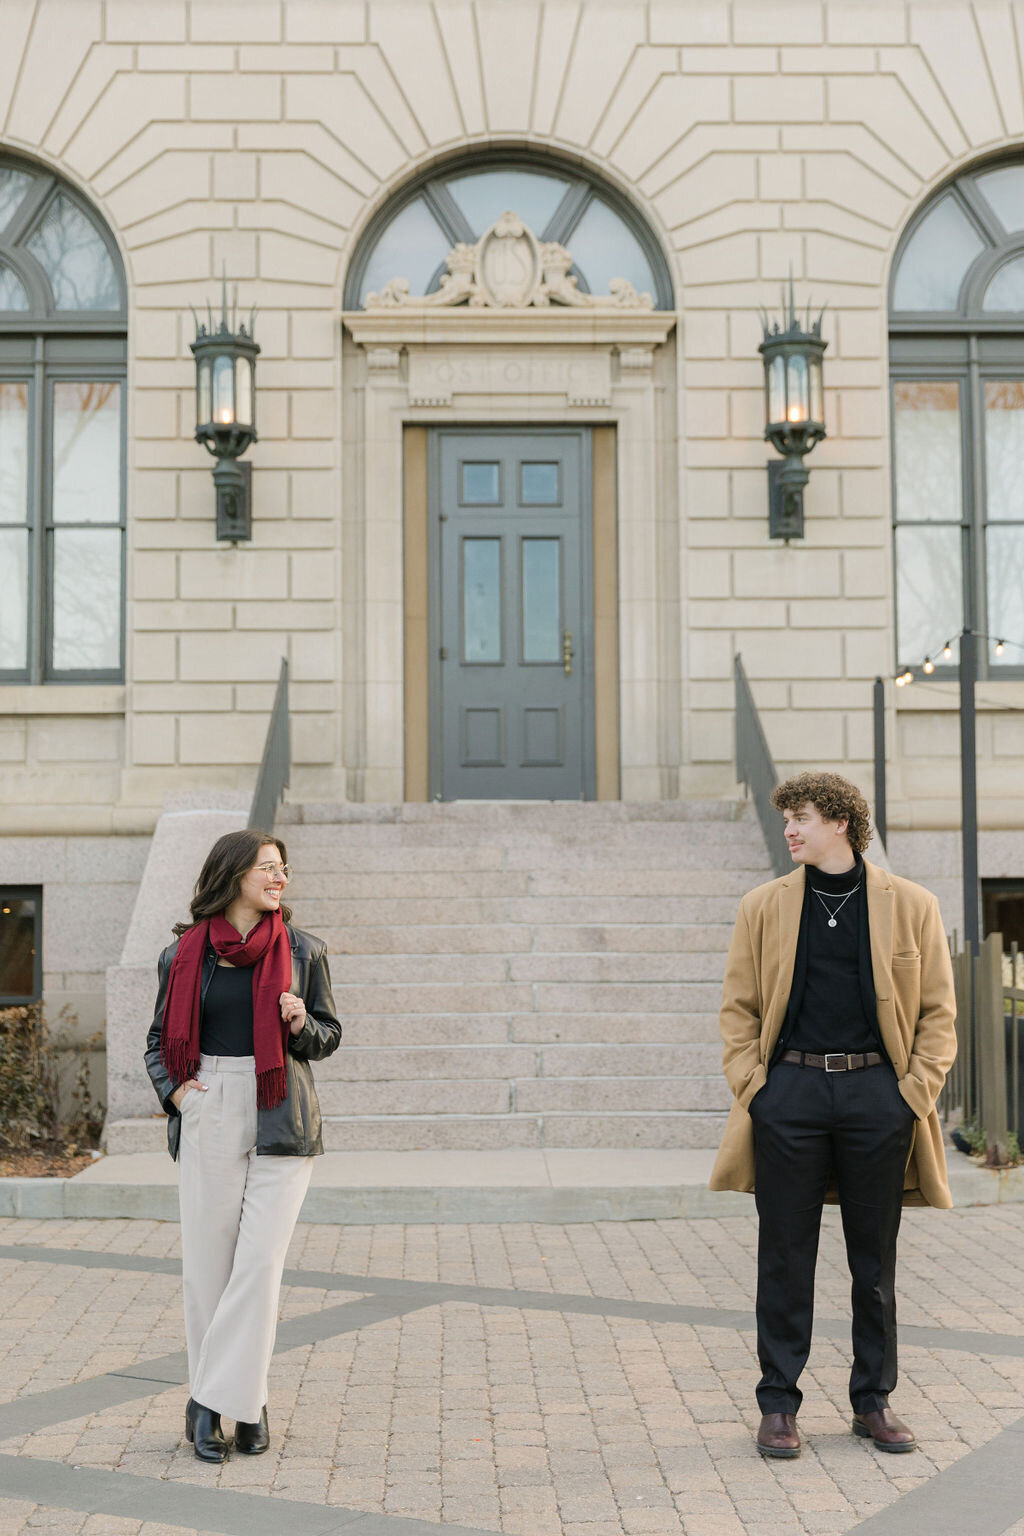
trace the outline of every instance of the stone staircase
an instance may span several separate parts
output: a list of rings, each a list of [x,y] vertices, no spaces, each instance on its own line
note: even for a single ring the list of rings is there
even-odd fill
[[[772,875],[753,808],[736,800],[647,803],[464,802],[391,806],[311,805],[289,807],[281,829],[295,873],[288,895],[297,925],[325,938],[344,1041],[336,1055],[315,1067],[327,1150],[554,1148],[705,1148],[718,1145],[729,1097],[721,1073],[717,1017],[725,956],[740,895]],[[154,1150],[163,1142],[162,1121],[121,1120],[108,1126],[108,1151]]]
[[[756,818],[741,801],[687,801],[655,804],[466,802],[390,807],[304,806],[299,823],[282,829],[296,873],[289,895],[297,923],[327,940],[336,999],[346,1032],[341,1050],[316,1068],[328,1149],[558,1147],[706,1147],[718,1144],[729,1096],[721,1076],[717,1016],[725,955],[740,894],[771,875]]]

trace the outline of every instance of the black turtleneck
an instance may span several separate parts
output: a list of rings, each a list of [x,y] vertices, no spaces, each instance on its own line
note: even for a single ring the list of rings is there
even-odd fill
[[[790,999],[781,1042],[782,1048],[814,1052],[858,1052],[880,1049],[871,962],[864,860],[857,853],[853,869],[839,875],[829,874],[813,866],[805,867],[805,891]],[[828,922],[834,914],[835,927]]]

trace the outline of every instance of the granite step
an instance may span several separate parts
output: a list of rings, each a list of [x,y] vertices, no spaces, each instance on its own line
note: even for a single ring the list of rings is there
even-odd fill
[[[681,896],[734,894],[738,881],[745,892],[769,874],[753,863],[747,847],[727,850],[692,851],[688,857],[657,863],[641,857],[630,861],[608,857],[574,860],[570,857],[509,863],[499,867],[466,869],[310,870],[298,864],[288,895],[289,900],[436,899],[441,901],[552,894],[661,894]]]
[[[519,1147],[584,1148],[714,1148],[719,1144],[725,1122],[724,1114],[712,1111],[647,1111],[627,1112],[469,1115],[445,1114],[401,1114],[326,1116],[322,1125],[326,1151],[451,1149],[480,1150]],[[166,1152],[166,1129],[164,1116],[108,1122],[105,1145],[108,1154]]]
[[[756,868],[767,867],[764,855],[750,850],[749,828],[729,823],[724,834],[695,836],[684,829],[649,828],[626,835],[619,829],[599,838],[520,837],[506,843],[426,842],[422,840],[410,845],[403,829],[388,828],[388,838],[345,834],[340,837],[321,835],[315,839],[287,839],[289,859],[299,873],[465,872],[523,868],[530,869],[566,864],[576,868],[653,866],[667,868],[708,868],[725,859],[731,862],[738,858]]]
[[[406,1150],[440,1148],[480,1149],[508,1147],[589,1147],[712,1148],[719,1144],[725,1121],[724,1114],[698,1111],[624,1113],[527,1115],[513,1112],[491,1116],[428,1115],[328,1118],[324,1119],[324,1144],[327,1151],[381,1149]]]
[[[673,982],[648,981],[614,982],[570,981],[530,982],[421,982],[352,984],[334,989],[339,1012],[360,1014],[427,1013],[561,1012],[565,1011],[647,1013],[717,1011],[721,997],[721,982],[708,980]]]
[[[289,890],[288,901],[293,908],[297,925],[323,936],[336,927],[449,926],[479,926],[508,925],[539,929],[545,926],[588,924],[605,925],[620,923],[636,926],[691,925],[705,922],[728,927],[731,934],[739,897],[759,882],[734,879],[736,889],[720,892],[694,891],[688,896],[600,894],[497,896],[485,900],[456,898],[444,901],[411,897],[309,899]]]
[[[483,1043],[362,1047],[349,1044],[315,1066],[316,1082],[414,1081],[549,1078],[596,1076],[607,1077],[630,1076],[659,1077],[704,1075],[718,1079],[720,1050],[714,1043],[661,1041],[642,1044],[600,1044],[558,1041],[539,1044]]]
[[[728,1110],[730,1097],[728,1089],[720,1074],[716,1076],[668,1077],[599,1077],[522,1080],[513,1085],[513,1107],[517,1112],[611,1114],[646,1112],[712,1111],[724,1113]]]
[[[342,1081],[320,1079],[317,1088],[324,1117],[420,1115],[473,1116],[555,1112],[607,1113],[704,1110],[722,1112],[728,1108],[728,1091],[722,1079],[703,1076],[645,1077],[593,1077],[557,1079],[453,1078]]]
[[[604,1013],[487,1013],[352,1014],[342,1011],[344,1048],[400,1047],[521,1043],[655,1043],[700,1045],[714,1054],[716,1065],[720,1058],[717,1013],[653,1013],[626,1014],[615,1010]]]
[[[340,828],[358,825],[421,827],[434,836],[439,828],[480,827],[516,830],[547,825],[560,836],[578,827],[604,829],[613,824],[743,822],[756,829],[756,815],[752,803],[739,798],[722,797],[663,801],[492,801],[476,800],[366,804],[351,802],[292,802],[283,807],[279,824],[284,835],[295,836],[306,825]]]
[[[688,953],[644,952],[624,954],[557,953],[370,955],[328,955],[329,967],[339,1003],[353,986],[455,984],[538,982],[664,982],[721,981],[725,966],[725,952],[708,950]]]
[[[519,923],[467,924],[392,923],[374,926],[355,924],[317,930],[326,945],[333,965],[337,956],[362,955],[394,956],[547,953],[553,954],[638,953],[666,953],[727,952],[732,933],[732,924],[707,922],[647,924],[617,923],[592,924]]]
[[[441,1079],[507,1079],[536,1075],[538,1049],[528,1044],[476,1044],[460,1046],[343,1047],[315,1066],[316,1083],[332,1081],[429,1081]]]

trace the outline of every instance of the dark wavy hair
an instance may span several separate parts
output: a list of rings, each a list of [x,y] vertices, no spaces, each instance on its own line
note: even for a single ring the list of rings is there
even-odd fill
[[[278,849],[282,864],[288,862],[285,843],[273,833],[247,828],[223,834],[215,843],[207,856],[195,885],[190,907],[192,923],[175,923],[173,931],[177,938],[199,921],[223,912],[238,897],[242,877],[254,866],[260,850],[264,845],[273,845]],[[282,902],[279,909],[285,922],[291,922],[292,910]]]
[[[856,853],[864,853],[872,836],[869,808],[860,790],[848,780],[834,773],[822,772],[806,772],[782,782],[772,791],[771,802],[778,811],[795,811],[809,802],[824,820],[832,822],[846,819],[848,823],[846,834],[852,850]]]

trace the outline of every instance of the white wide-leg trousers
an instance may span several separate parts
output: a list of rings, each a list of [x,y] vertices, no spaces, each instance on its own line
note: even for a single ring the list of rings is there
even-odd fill
[[[191,1397],[198,1403],[233,1420],[255,1424],[267,1400],[267,1376],[275,1340],[282,1273],[286,1254],[311,1176],[313,1158],[256,1155],[257,1120],[255,1058],[202,1055],[198,1077],[208,1091],[189,1090],[182,1102],[181,1140],[178,1160],[184,1303]]]

